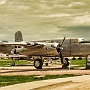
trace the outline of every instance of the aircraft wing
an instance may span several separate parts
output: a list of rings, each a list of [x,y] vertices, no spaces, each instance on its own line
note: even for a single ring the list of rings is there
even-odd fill
[[[24,46],[26,48],[41,48],[45,46],[49,48],[53,48],[57,47],[58,43],[53,43],[41,42],[0,42],[0,46]]]
[[[21,45],[26,45],[26,43],[22,42],[24,43],[20,42],[7,42],[3,43],[5,42],[0,42],[0,45],[6,46],[10,46]]]
[[[24,46],[25,48],[34,47],[41,47],[46,46],[42,43],[32,42],[0,42],[0,46]]]

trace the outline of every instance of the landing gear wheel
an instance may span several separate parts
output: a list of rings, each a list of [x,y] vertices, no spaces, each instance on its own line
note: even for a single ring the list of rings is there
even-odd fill
[[[11,66],[15,66],[15,62],[13,62],[12,61]]]
[[[82,58],[80,57],[77,59],[82,60]]]
[[[73,56],[72,60],[76,60],[75,56],[74,58]]]
[[[35,60],[34,61],[34,67],[38,69],[42,69],[43,61],[41,59],[37,59]]]
[[[45,63],[45,66],[48,66],[48,63]]]
[[[68,65],[69,67],[69,59],[67,58],[66,57],[63,61],[62,69],[63,68],[67,68]]]

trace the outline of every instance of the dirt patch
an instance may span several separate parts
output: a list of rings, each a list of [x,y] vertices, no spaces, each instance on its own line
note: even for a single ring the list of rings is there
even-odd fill
[[[69,89],[65,89],[68,90],[90,90],[90,80],[88,80],[77,84],[77,86],[74,86],[70,87],[69,85]]]
[[[26,67],[22,66],[24,67],[6,67],[0,68],[0,75],[56,75],[69,74],[83,75],[87,75],[90,74],[90,70],[75,70],[71,69],[73,70],[66,69],[62,69],[58,67],[45,67],[42,69],[36,69],[33,67],[29,67],[31,66]]]

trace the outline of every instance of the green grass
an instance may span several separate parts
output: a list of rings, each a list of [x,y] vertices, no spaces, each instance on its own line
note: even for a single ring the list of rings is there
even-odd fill
[[[0,59],[0,66],[10,66],[11,64],[11,60],[4,60]]]
[[[75,60],[71,60],[71,65],[78,65],[78,67],[85,67],[86,65],[86,59],[84,58],[81,60],[77,59]]]
[[[77,75],[69,74],[66,74],[62,75],[47,75],[43,78],[35,78],[34,75],[26,76],[0,76],[0,87],[7,86],[7,85],[11,85],[21,83],[29,82],[41,80],[52,79],[59,78],[63,78],[76,76]]]
[[[65,74],[63,75],[47,75],[43,78],[35,78],[34,75],[26,76],[18,76],[20,75],[16,76],[0,76],[0,87],[1,87],[14,84],[21,83],[29,82],[34,81],[42,80],[51,79],[59,78],[72,77],[77,75],[69,74]],[[86,63],[86,60],[84,59],[80,60],[76,59],[78,60],[71,60],[71,64],[74,65],[78,65],[80,67],[85,67]],[[11,66],[11,60],[0,60],[0,66]],[[29,63],[25,60],[20,61],[22,60],[19,61],[17,60],[15,61],[16,65],[26,65]],[[29,65],[31,65],[32,64],[33,66],[33,62],[31,61]],[[58,63],[58,60],[57,61]]]
[[[33,61],[29,61],[29,62],[28,64],[28,60],[15,60],[15,64],[16,66],[20,65],[24,66],[22,65],[29,65],[27,64],[32,65],[33,65]],[[0,66],[4,66],[5,67],[9,66],[10,68],[12,61],[13,60],[8,59],[6,60],[0,59]]]
[[[71,60],[71,65],[78,65],[78,67],[85,67],[86,65],[86,59],[84,58],[81,60],[77,59],[75,60]],[[15,63],[16,66],[20,66],[27,65],[33,66],[33,61],[29,61],[29,64],[27,60],[16,60]],[[0,59],[0,66],[4,66],[5,67],[9,66],[10,68],[12,60],[8,59],[9,60],[4,60]],[[57,62],[60,62],[60,60],[56,60],[58,61],[54,61],[58,63],[55,64],[61,64]]]

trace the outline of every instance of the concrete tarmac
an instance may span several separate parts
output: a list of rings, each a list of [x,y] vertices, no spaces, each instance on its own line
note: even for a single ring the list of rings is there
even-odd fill
[[[44,88],[48,87],[46,88],[51,87],[56,84],[56,85],[59,84],[71,82],[76,82],[76,83],[88,80],[90,80],[90,75],[82,75],[84,76],[79,76],[64,78],[52,79],[48,80],[44,80],[31,82],[24,83],[12,85],[7,86],[3,87],[0,88],[0,90],[40,90],[44,90]],[[42,88],[43,89],[41,89],[41,88]]]

